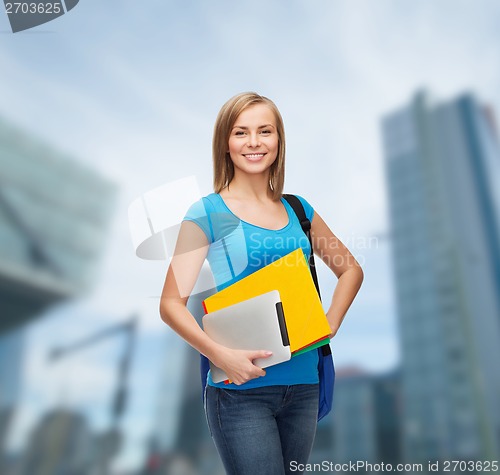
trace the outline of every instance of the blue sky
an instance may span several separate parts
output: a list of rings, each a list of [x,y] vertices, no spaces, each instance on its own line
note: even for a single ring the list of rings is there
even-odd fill
[[[396,328],[388,242],[380,239],[364,250],[363,242],[387,232],[388,222],[380,128],[381,116],[407,103],[418,88],[426,87],[443,101],[468,90],[500,111],[499,4],[495,0],[398,2],[394,0],[243,2],[82,0],[71,12],[34,30],[11,34],[6,16],[0,15],[0,115],[108,176],[121,189],[103,259],[100,276],[91,295],[49,313],[29,330],[25,389],[15,437],[20,442],[40,413],[60,400],[88,409],[95,427],[106,427],[106,411],[114,381],[116,359],[121,351],[118,339],[58,368],[48,367],[43,356],[61,334],[69,342],[137,312],[140,316],[140,338],[132,375],[136,389],[125,424],[135,432],[119,464],[136,464],[142,455],[141,443],[152,424],[160,391],[157,373],[167,357],[173,336],[159,319],[156,309],[166,263],[141,261],[134,256],[127,223],[127,205],[147,190],[185,176],[195,174],[203,194],[211,192],[211,136],[214,119],[222,103],[235,93],[252,89],[273,99],[283,114],[287,136],[287,168],[286,191],[304,195],[363,264],[366,273],[363,288],[334,343],[337,365],[356,364],[374,372],[389,369],[397,362]],[[83,375],[62,395],[61,380],[75,367]],[[325,300],[333,293],[334,279],[322,268],[320,275]],[[100,396],[95,394],[96,384],[102,389]]]

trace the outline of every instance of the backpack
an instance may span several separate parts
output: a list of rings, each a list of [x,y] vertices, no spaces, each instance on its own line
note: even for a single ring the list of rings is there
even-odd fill
[[[333,393],[335,377],[335,373],[332,355],[329,343],[317,348],[318,354],[319,394],[318,415],[317,420],[319,421],[331,411],[333,402]],[[320,293],[315,266],[312,243],[310,234],[311,224],[310,220],[306,217],[304,208],[299,199],[295,195],[285,194],[283,196],[293,209],[298,218],[302,228],[311,243],[311,253],[309,257],[309,265],[314,283],[320,297]],[[204,355],[200,355],[200,371],[202,390],[202,397],[204,402],[207,375],[210,368],[208,359]]]
[[[331,411],[333,403],[333,394],[335,378],[335,373],[331,349],[329,343],[317,348],[319,360],[318,363],[319,389],[318,422]],[[306,216],[304,208],[300,200],[295,195],[285,194],[283,196],[293,209],[298,218],[302,228],[309,240],[311,247],[311,252],[309,256],[309,265],[313,280],[320,298],[321,298],[315,265],[313,247],[310,232],[311,226],[311,222]]]

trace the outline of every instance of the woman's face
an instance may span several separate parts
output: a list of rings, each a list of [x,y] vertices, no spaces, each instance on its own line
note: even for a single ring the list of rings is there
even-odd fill
[[[275,160],[277,156],[279,145],[278,133],[276,126],[276,122],[273,111],[266,104],[256,104],[245,109],[238,117],[230,133],[228,144],[228,150],[235,168],[235,173],[242,172],[252,175],[267,172],[269,168]]]

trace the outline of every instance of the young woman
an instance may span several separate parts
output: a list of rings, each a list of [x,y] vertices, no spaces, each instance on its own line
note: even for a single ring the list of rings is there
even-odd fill
[[[274,475],[296,473],[297,463],[307,463],[315,435],[318,409],[318,355],[316,351],[307,352],[281,364],[262,369],[252,364],[255,359],[270,356],[266,348],[257,348],[253,351],[234,350],[217,344],[206,335],[185,306],[204,261],[208,259],[218,291],[300,247],[308,257],[310,245],[292,208],[282,197],[285,162],[285,138],[282,118],[275,104],[267,98],[254,93],[242,93],[232,98],[222,107],[215,124],[213,142],[214,192],[193,205],[182,223],[174,256],[168,270],[160,304],[160,313],[163,320],[191,345],[227,374],[232,384],[214,383],[209,373],[205,396],[205,410],[210,431],[228,474],[237,475]],[[341,243],[307,201],[299,197],[312,224],[311,231],[314,251],[339,278],[327,315],[333,338],[363,281],[362,270],[347,248]]]

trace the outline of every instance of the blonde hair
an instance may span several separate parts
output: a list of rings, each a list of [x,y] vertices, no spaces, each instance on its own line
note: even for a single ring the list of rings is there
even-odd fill
[[[278,150],[276,159],[270,167],[269,180],[269,185],[272,192],[272,198],[276,200],[280,199],[282,195],[284,185],[285,163],[285,138],[283,121],[280,112],[274,103],[268,98],[253,92],[247,92],[238,94],[227,101],[220,110],[215,123],[214,130],[212,147],[213,151],[213,185],[215,193],[219,193],[224,188],[228,186],[234,177],[234,166],[228,151],[228,143],[231,131],[239,115],[246,109],[251,106],[258,104],[264,104],[268,106],[274,114],[278,136]]]

